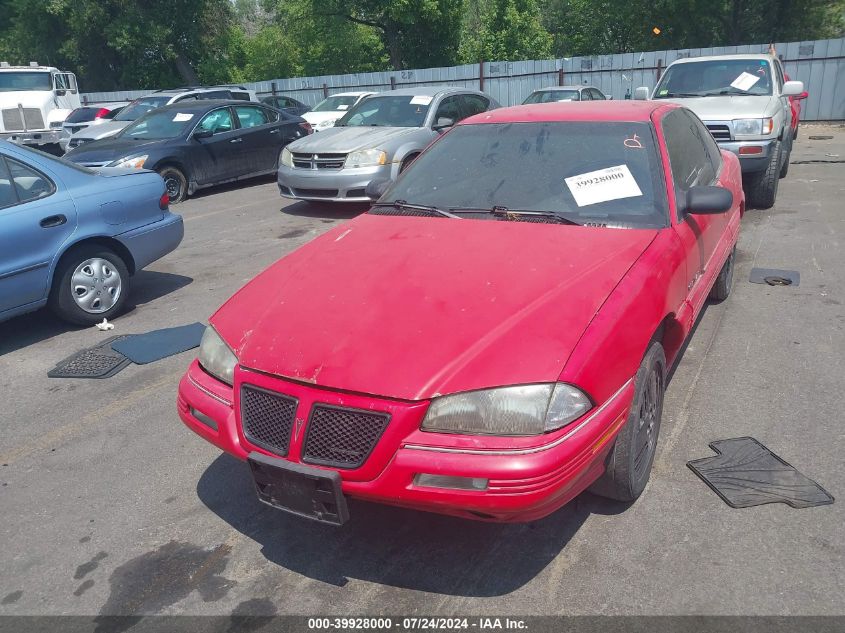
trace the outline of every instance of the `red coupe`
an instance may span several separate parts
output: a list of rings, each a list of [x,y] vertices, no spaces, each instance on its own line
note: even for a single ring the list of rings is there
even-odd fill
[[[587,488],[616,500],[633,501],[644,489],[654,460],[667,373],[708,297],[722,301],[730,291],[744,197],[737,157],[720,150],[701,121],[684,107],[653,101],[529,105],[495,110],[462,121],[435,141],[365,214],[330,231],[281,259],[247,284],[212,316],[198,355],[179,385],[178,413],[189,429],[250,465],[259,498],[272,506],[337,525],[348,519],[347,497],[485,520],[528,522],[553,512]]]

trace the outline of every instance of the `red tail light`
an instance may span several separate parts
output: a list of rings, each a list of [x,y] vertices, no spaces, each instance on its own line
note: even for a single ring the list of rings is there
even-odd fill
[[[106,108],[102,108],[96,113],[94,118],[97,119],[102,118],[106,116],[110,113],[110,110]]]
[[[161,210],[167,210],[169,206],[169,196],[167,192],[166,192],[164,193],[163,193],[159,201],[159,205]]]
[[[300,127],[305,130],[306,134],[310,134],[313,133],[313,129],[311,125],[307,122],[303,122],[299,124]]]

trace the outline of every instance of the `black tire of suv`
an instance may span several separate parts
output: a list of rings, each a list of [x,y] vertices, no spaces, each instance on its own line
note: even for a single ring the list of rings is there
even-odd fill
[[[777,194],[782,155],[782,142],[778,140],[773,143],[770,159],[764,171],[751,175],[746,182],[746,190],[749,206],[759,209],[768,209],[774,206]]]

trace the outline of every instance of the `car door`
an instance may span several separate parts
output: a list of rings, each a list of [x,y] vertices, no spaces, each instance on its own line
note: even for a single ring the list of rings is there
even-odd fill
[[[436,126],[441,119],[451,119],[454,125],[463,118],[462,113],[460,99],[459,95],[452,95],[446,97],[440,101],[433,119],[432,124]]]
[[[237,151],[242,171],[239,175],[259,174],[274,170],[276,166],[276,162],[284,142],[284,127],[277,125],[279,114],[261,106],[255,105],[233,106],[239,125],[238,137],[243,141],[237,144]]]
[[[206,133],[210,132],[211,136],[203,138],[193,137],[190,142],[190,152],[192,168],[191,178],[201,185],[208,185],[230,179],[245,172],[240,162],[239,147],[242,142],[230,107],[224,106],[210,111],[203,116],[193,130],[194,136],[199,131]]]
[[[594,88],[590,88],[589,92],[590,92],[592,100],[606,100],[606,98],[604,94],[600,91],[599,90]]]
[[[56,254],[75,230],[77,219],[76,207],[71,197],[59,181],[15,158],[0,153],[0,246],[0,313],[44,299],[49,289],[49,273]]]
[[[669,157],[676,200],[682,200],[692,186],[718,184],[718,173],[721,167],[721,158],[717,147],[710,148],[706,143],[707,139],[712,140],[705,127],[685,109],[674,109],[662,118],[661,125]],[[702,280],[712,278],[707,272],[718,273],[710,269],[718,263],[713,260],[727,227],[727,214],[685,214],[680,211],[675,229],[686,251],[686,268],[688,299],[696,315],[706,299],[709,289]],[[717,156],[711,156],[711,149],[715,149]]]

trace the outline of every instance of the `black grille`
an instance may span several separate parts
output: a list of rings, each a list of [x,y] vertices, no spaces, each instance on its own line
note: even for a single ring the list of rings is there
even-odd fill
[[[707,125],[708,129],[715,140],[720,141],[731,140],[731,133],[730,129],[728,125]]]
[[[288,451],[292,427],[295,417],[298,401],[294,398],[271,392],[255,387],[244,385],[241,391],[241,419],[245,437],[253,444],[281,456],[287,455]]]
[[[313,407],[306,432],[303,454],[303,462],[347,469],[357,468],[365,462],[383,433],[391,417],[385,413],[376,413],[369,411],[336,407],[322,404],[318,404]]]
[[[292,156],[294,167],[301,169],[339,169],[343,168],[347,155],[344,153],[325,153],[321,154],[293,153]]]
[[[338,189],[308,189],[298,188],[294,190],[295,195],[302,197],[334,198],[338,196]]]

